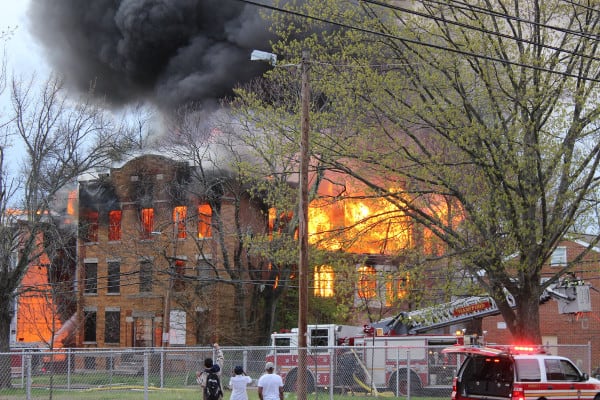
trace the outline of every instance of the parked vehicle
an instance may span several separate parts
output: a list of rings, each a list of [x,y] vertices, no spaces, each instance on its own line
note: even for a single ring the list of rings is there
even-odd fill
[[[453,380],[451,400],[509,399],[514,400],[537,399],[551,400],[574,399],[600,399],[600,381],[579,370],[572,361],[564,357],[547,354],[538,346],[504,346],[490,347],[468,346],[451,346],[443,350],[443,354],[462,354],[466,356]]]

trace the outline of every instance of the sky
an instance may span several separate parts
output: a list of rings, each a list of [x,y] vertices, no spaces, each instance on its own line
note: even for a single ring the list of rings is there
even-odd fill
[[[50,69],[43,56],[43,50],[29,34],[29,22],[27,18],[26,13],[30,0],[0,0],[0,31],[14,30],[12,37],[6,42],[1,43],[5,47],[8,72],[9,77],[14,73],[24,78],[28,78],[35,74],[43,78],[50,73]],[[10,150],[17,150],[6,152],[5,157],[4,169],[8,168],[10,173],[16,173],[17,166],[21,164],[21,154],[18,150],[18,146]],[[8,92],[6,90],[0,97],[0,115],[5,113],[10,106]]]
[[[4,31],[10,28],[16,28],[14,35],[6,44],[7,55],[10,69],[19,74],[29,74],[33,73],[42,74],[46,74],[50,72],[49,68],[44,59],[42,47],[35,41],[29,33],[29,22],[27,19],[26,12],[29,5],[29,0],[0,0],[0,8],[2,11],[0,14],[0,31]]]

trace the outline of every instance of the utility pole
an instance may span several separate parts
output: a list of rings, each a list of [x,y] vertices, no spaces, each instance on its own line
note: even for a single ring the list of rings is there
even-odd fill
[[[301,130],[300,153],[300,171],[299,184],[300,188],[299,211],[299,264],[298,268],[299,274],[299,298],[298,321],[298,343],[299,349],[297,391],[297,400],[306,400],[307,394],[307,320],[308,298],[308,275],[309,271],[308,252],[308,176],[309,154],[309,100],[310,96],[309,77],[309,52],[305,50],[302,54],[301,67],[302,78],[301,83]]]

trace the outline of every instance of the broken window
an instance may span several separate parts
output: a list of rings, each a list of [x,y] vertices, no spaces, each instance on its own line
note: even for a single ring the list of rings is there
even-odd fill
[[[377,279],[375,267],[363,265],[358,270],[359,274],[358,289],[358,294],[359,298],[364,299],[374,299],[377,295]]]
[[[122,210],[113,210],[108,212],[109,220],[108,241],[121,241],[121,230]]]
[[[98,242],[98,223],[99,213],[96,211],[87,211],[84,215],[82,219],[82,227],[85,234],[84,238],[85,242]]]
[[[198,206],[198,238],[202,239],[203,238],[210,238],[212,235],[211,225],[212,219],[212,210],[209,204],[205,203]]]
[[[179,239],[185,239],[187,236],[186,228],[187,206],[178,206],[173,209],[173,220],[175,232],[175,237]]]
[[[141,239],[150,239],[151,235],[154,230],[154,208],[143,208],[141,211]]]

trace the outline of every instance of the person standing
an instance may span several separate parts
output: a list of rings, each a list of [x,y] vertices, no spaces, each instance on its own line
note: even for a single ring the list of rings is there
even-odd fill
[[[236,366],[234,369],[234,376],[230,377],[229,386],[232,391],[230,398],[230,400],[248,400],[247,387],[248,384],[252,383],[252,378],[244,373],[243,366]]]
[[[282,378],[278,374],[274,373],[274,364],[271,362],[266,362],[265,369],[266,373],[261,376],[258,381],[258,395],[260,400],[284,400],[283,382]]]
[[[220,380],[221,370],[224,360],[223,352],[217,342],[213,346],[216,352],[216,359],[208,358],[204,359],[204,371],[196,371],[197,383],[201,386],[203,394],[203,400],[214,400],[215,397],[222,398],[223,391]],[[213,388],[214,379],[217,379],[218,388]]]

